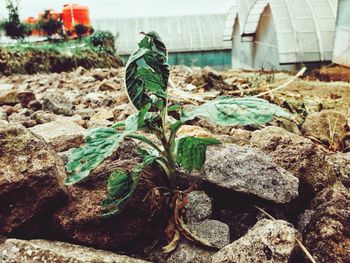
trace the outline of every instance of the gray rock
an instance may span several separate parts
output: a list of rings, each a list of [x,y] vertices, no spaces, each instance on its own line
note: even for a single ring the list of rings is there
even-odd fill
[[[332,168],[326,160],[326,156],[323,151],[319,149],[317,145],[308,139],[289,132],[281,128],[271,126],[252,133],[251,141],[252,145],[260,148],[271,157],[273,161],[285,169],[290,172],[302,182],[303,182],[301,192],[308,194],[313,192],[315,193],[330,185],[335,182],[336,177]]]
[[[216,220],[210,220],[208,219],[201,222],[192,223],[188,225],[189,230],[194,234],[199,237],[207,240],[215,247],[220,249],[229,244],[230,241],[229,228],[226,224]]]
[[[146,263],[146,261],[132,258],[124,255],[120,255],[110,252],[62,242],[42,240],[29,240],[7,239],[4,243],[0,245],[0,261],[6,263],[36,263],[40,262],[61,263],[97,263],[95,262],[104,263]]]
[[[0,234],[6,234],[18,229],[27,223],[33,220],[38,216],[45,211],[48,213],[48,209],[53,209],[62,204],[66,196],[63,181],[66,177],[65,168],[60,158],[52,148],[43,139],[32,134],[29,130],[18,124],[5,124],[0,123],[0,201],[1,205],[0,210]]]
[[[210,197],[203,191],[193,191],[188,195],[189,201],[189,202],[186,206],[185,218],[188,223],[201,221],[206,219],[210,217],[212,213],[212,201]]]
[[[64,120],[56,120],[56,121],[45,123],[34,127],[30,129],[34,134],[41,136],[45,139],[45,141],[53,145],[56,151],[57,152],[61,152],[66,151],[72,148],[79,147],[83,143],[86,130],[79,125],[73,122]]]
[[[211,256],[215,254],[215,252],[198,246],[192,243],[190,243],[186,241],[181,241],[176,250],[171,254],[166,263],[205,263],[210,262]]]
[[[212,263],[220,263],[233,262],[237,263],[256,262],[286,263],[291,262],[294,255],[293,253],[297,245],[295,238],[299,238],[298,232],[294,229],[290,223],[282,220],[271,220],[263,219],[256,224],[245,236],[228,245],[222,249],[212,257]]]
[[[233,145],[224,145],[208,147],[202,176],[204,181],[210,182],[215,185],[232,191],[255,195],[261,198],[273,201],[277,203],[285,203],[289,202],[298,195],[298,179],[294,177],[291,173],[278,166],[261,150],[248,147],[244,147]]]
[[[327,155],[327,160],[333,169],[335,173],[335,174],[342,182],[345,186],[349,188],[350,186],[350,152],[346,153],[343,153],[339,152],[328,156]]]
[[[62,94],[61,94],[57,92],[48,92],[44,97],[43,105],[43,109],[46,110],[51,111],[56,114],[60,114],[64,115],[69,116],[73,115],[73,110],[72,112],[73,105],[71,101]]]

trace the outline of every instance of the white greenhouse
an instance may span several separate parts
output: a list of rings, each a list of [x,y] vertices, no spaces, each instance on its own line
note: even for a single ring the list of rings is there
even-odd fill
[[[123,58],[127,58],[137,47],[137,44],[140,39],[140,32],[156,31],[161,37],[167,46],[169,53],[169,64],[183,64],[189,66],[202,66],[200,67],[210,66],[220,70],[231,68],[231,46],[229,42],[225,42],[222,38],[226,15],[224,14],[215,14],[213,15],[202,15],[171,17],[158,17],[101,19],[93,21],[93,27],[96,29],[110,31],[116,38],[116,47],[118,52]]]
[[[332,61],[333,55],[337,6],[338,0],[238,0],[232,7],[227,17],[225,27],[224,40],[228,41],[232,41],[232,64],[234,68],[258,69],[273,70],[294,70],[302,65],[315,66]]]
[[[350,67],[350,0],[339,0],[338,13],[336,33],[333,60],[336,63]]]

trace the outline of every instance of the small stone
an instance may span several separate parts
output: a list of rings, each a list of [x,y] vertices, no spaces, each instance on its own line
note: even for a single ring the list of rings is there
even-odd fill
[[[99,84],[98,89],[101,91],[114,91],[118,90],[118,87],[113,81],[105,79],[106,80],[104,80]]]
[[[198,246],[192,243],[190,243],[186,241],[181,241],[177,248],[169,257],[166,263],[203,263],[210,262],[211,257],[215,252],[216,251],[206,249]]]
[[[18,103],[19,103],[19,99],[17,97],[18,91],[14,86],[13,84],[6,84],[0,83],[0,106],[5,105],[14,105]]]
[[[28,107],[30,109],[34,111],[38,111],[41,110],[43,106],[42,106],[41,102],[34,100],[36,101],[33,101],[29,102]]]
[[[72,148],[78,147],[84,142],[84,138],[86,130],[74,122],[61,120],[50,122],[44,124],[38,125],[30,129],[34,134],[41,136],[45,139],[46,142],[52,144],[56,152],[61,152],[66,151]]]
[[[219,249],[220,249],[229,244],[230,241],[229,228],[226,224],[216,220],[212,220],[206,219],[206,220],[199,222],[192,223],[188,225],[189,230],[195,235],[210,242],[210,244]]]
[[[27,108],[31,102],[35,101],[36,99],[35,94],[33,92],[29,91],[20,91],[22,92],[18,92],[17,96],[23,108]]]
[[[188,195],[189,201],[185,208],[186,209],[185,218],[188,223],[202,221],[206,219],[211,218],[210,217],[212,213],[212,201],[210,197],[203,191],[193,191]]]
[[[44,97],[43,108],[45,110],[51,111],[56,114],[60,114],[64,115],[69,116],[73,115],[73,110],[72,112],[73,105],[71,101],[67,99],[64,95],[56,92],[49,92],[51,93],[47,93]]]

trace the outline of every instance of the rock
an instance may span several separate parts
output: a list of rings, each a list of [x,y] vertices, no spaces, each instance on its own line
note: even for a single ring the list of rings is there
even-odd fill
[[[177,135],[179,137],[184,137],[188,136],[195,137],[199,137],[212,138],[215,136],[206,130],[198,126],[186,125],[184,125],[178,130]]]
[[[266,155],[261,150],[248,147],[242,147],[234,144],[230,145],[211,146],[207,148],[206,159],[203,169],[202,179],[216,186],[235,192],[239,192],[254,195],[264,199],[270,200],[279,203],[285,203],[289,202],[298,195],[298,180],[293,175],[277,165]]]
[[[110,252],[62,242],[42,240],[30,240],[8,239],[2,244],[0,244],[0,261],[6,263],[36,263],[40,262],[61,263],[113,263],[146,263],[146,261],[132,258],[124,255],[120,255]]]
[[[98,85],[98,89],[101,91],[114,91],[118,90],[118,87],[113,81],[105,79]]]
[[[13,84],[6,84],[0,83],[0,106],[5,105],[14,105],[18,103],[19,103],[19,99],[17,97],[18,91],[19,90],[15,89]]]
[[[92,76],[96,79],[102,81],[108,78],[109,78],[110,74],[109,71],[101,69],[95,69]]]
[[[34,111],[38,111],[42,109],[42,105],[41,102],[40,102],[36,100],[35,101],[31,101],[28,105],[28,108]]]
[[[336,175],[346,187],[350,188],[350,153],[343,153],[339,152],[328,156],[327,155],[327,160],[333,169]]]
[[[219,211],[218,210],[216,217],[214,218],[228,225],[230,230],[230,235],[231,241],[234,241],[240,238],[245,235],[248,231],[250,229],[255,225],[258,220],[258,216],[257,215],[258,213],[256,209],[252,211],[246,211],[240,212],[234,211],[230,209],[223,209]]]
[[[23,108],[28,108],[29,104],[34,101],[36,100],[35,94],[33,92],[29,91],[20,91],[19,93],[18,91],[17,97],[19,100]],[[33,105],[32,103],[31,105]]]
[[[7,116],[6,111],[2,108],[0,106],[0,120],[8,121],[7,120]]]
[[[65,188],[63,185],[63,181],[66,176],[65,172],[65,168],[60,158],[56,153],[51,146],[47,145],[43,139],[32,134],[29,130],[18,124],[11,124],[0,125],[0,230],[0,234],[10,233],[27,223],[34,220],[39,215],[55,208],[65,200]]]
[[[38,125],[30,129],[34,134],[41,136],[45,139],[45,141],[51,144],[57,152],[61,152],[69,150],[69,149],[78,147],[84,142],[84,138],[86,130],[77,124],[71,121],[55,120],[57,121],[49,122],[44,124]]]
[[[263,219],[256,224],[246,235],[223,248],[212,257],[212,263],[220,263],[233,262],[237,263],[256,262],[287,263],[292,262],[297,245],[295,238],[299,238],[298,232],[294,229],[290,223],[282,220],[273,220]]]
[[[24,115],[17,113],[13,113],[8,117],[8,121],[13,123],[17,123],[21,124],[27,128],[35,126],[38,123],[35,120],[31,119]]]
[[[332,110],[322,110],[324,111],[309,114],[305,120],[304,124],[302,126],[302,132],[305,136],[309,136],[317,139],[327,145],[337,147],[341,142],[347,132],[347,117],[343,114],[339,112]]]
[[[107,95],[106,97],[104,94],[93,92],[88,93],[85,97],[87,97],[85,98],[92,102],[99,103],[100,103],[106,99],[107,99]]]
[[[192,233],[199,237],[207,240],[215,247],[219,249],[220,249],[229,244],[230,241],[229,228],[226,224],[216,220],[212,220],[206,219],[206,220],[189,224],[188,227]]]
[[[332,168],[326,160],[325,154],[310,140],[289,132],[281,128],[271,126],[252,133],[251,144],[260,148],[271,157],[273,161],[285,169],[289,171],[301,181],[302,192],[316,193],[334,182],[336,178]]]
[[[334,262],[350,262],[350,209],[350,192],[339,182],[338,182],[332,186],[321,191],[313,200],[310,208],[313,212],[308,224],[304,227],[303,236],[304,244],[317,262],[323,263]]]
[[[93,115],[90,120],[92,122],[97,123],[101,122],[110,121],[114,119],[113,111],[105,109],[101,109]]]
[[[164,210],[163,196],[148,198],[144,203],[143,200],[148,192],[154,188],[160,186],[164,186],[163,177],[160,172],[156,167],[147,167],[141,175],[135,192],[123,210],[118,216],[110,218],[101,218],[102,210],[101,203],[106,197],[106,187],[107,179],[112,172],[118,169],[130,172],[133,167],[137,164],[137,159],[131,157],[134,153],[126,155],[121,149],[118,154],[119,158],[125,158],[128,160],[108,160],[94,171],[91,177],[86,180],[85,184],[81,184],[68,187],[70,200],[68,204],[57,211],[54,217],[55,224],[57,232],[69,240],[90,246],[107,249],[114,249],[123,245],[127,245],[128,249],[132,249],[146,246],[153,242],[154,239],[164,234],[165,225],[167,221]],[[129,150],[136,150],[128,146]]]
[[[185,214],[185,218],[188,223],[195,222],[203,221],[204,220],[210,218],[210,217],[212,213],[212,201],[210,197],[203,191],[193,191],[188,195],[189,201],[185,208],[186,210]]]
[[[72,102],[67,99],[64,95],[57,92],[50,92],[44,95],[43,109],[46,110],[50,111],[56,114],[60,114],[68,116],[74,115],[72,110],[73,106]]]
[[[169,263],[201,263],[210,262],[211,257],[215,252],[216,251],[209,250],[198,246],[192,243],[190,243],[186,241],[181,241],[178,246],[176,250],[170,255],[166,262]]]
[[[57,115],[54,114],[50,112],[46,112],[41,110],[36,112],[31,116],[33,118],[31,119],[37,120],[35,121],[39,124],[42,124],[54,121],[57,119]]]

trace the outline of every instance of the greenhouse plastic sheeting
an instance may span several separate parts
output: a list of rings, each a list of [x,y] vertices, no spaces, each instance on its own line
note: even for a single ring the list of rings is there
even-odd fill
[[[340,64],[350,67],[350,0],[340,0],[338,10],[337,25],[335,43],[333,61]]]
[[[221,50],[227,50],[231,49],[230,42],[223,42],[223,37],[226,15],[221,14],[215,15],[203,15],[193,16],[171,17],[156,17],[138,18],[116,19],[99,19],[92,22],[93,26],[96,30],[106,30],[112,32],[116,37],[116,47],[119,54],[124,55],[129,55],[137,48],[137,44],[140,38],[140,32],[157,31],[166,44],[170,52],[189,52],[198,51]]]

